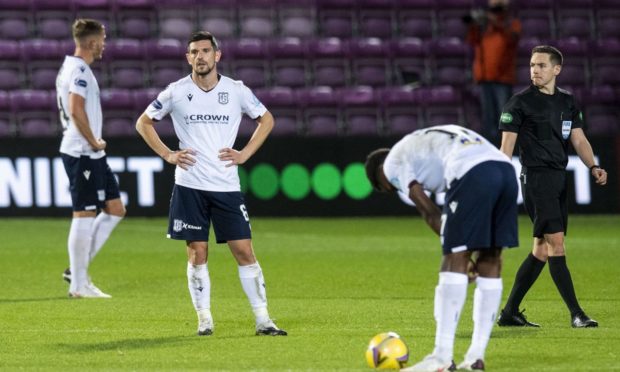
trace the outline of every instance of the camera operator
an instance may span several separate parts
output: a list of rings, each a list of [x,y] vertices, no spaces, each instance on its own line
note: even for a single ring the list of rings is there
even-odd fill
[[[481,87],[480,98],[483,128],[482,133],[491,141],[496,143],[499,141],[498,126],[502,108],[512,95],[512,90],[516,80],[516,64],[517,46],[521,29],[521,22],[510,14],[508,0],[489,0],[487,9],[474,9],[467,15],[463,17],[463,21],[468,24],[467,42],[474,47],[473,75],[476,82]]]

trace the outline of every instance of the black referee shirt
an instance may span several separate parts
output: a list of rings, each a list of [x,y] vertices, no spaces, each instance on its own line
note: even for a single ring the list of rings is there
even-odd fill
[[[532,86],[514,95],[504,106],[500,120],[499,130],[518,133],[517,143],[519,150],[521,164],[526,167],[543,167],[555,169],[565,169],[568,161],[567,147],[571,129],[583,127],[583,120],[581,112],[576,106],[573,95],[568,92],[556,87],[554,95],[542,94],[536,86]]]

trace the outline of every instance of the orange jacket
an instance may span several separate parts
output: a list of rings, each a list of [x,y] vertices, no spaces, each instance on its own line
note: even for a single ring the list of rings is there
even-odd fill
[[[477,23],[472,23],[468,29],[467,40],[475,49],[473,67],[474,78],[476,82],[498,82],[510,84],[515,84],[516,80],[516,60],[518,39],[521,31],[521,24],[519,20],[514,18],[506,19],[502,16],[499,16],[496,21],[489,20],[483,32]]]

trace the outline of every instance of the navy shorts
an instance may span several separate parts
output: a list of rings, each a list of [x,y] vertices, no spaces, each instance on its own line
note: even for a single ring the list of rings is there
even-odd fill
[[[444,255],[466,251],[473,251],[493,248],[510,247],[518,247],[518,225],[517,218],[518,214],[517,203],[518,187],[517,178],[513,166],[509,163],[494,161],[490,161],[479,164],[470,170],[460,179],[453,181],[447,191],[442,216],[441,241]]]
[[[542,168],[527,168],[523,167],[521,177],[522,193],[526,210],[533,224],[533,236],[541,238],[546,234],[562,232],[566,234],[568,222],[567,195],[567,178],[565,170],[561,170]]]
[[[210,224],[212,220],[217,243],[223,243],[233,240],[251,239],[251,228],[248,214],[244,202],[244,198],[242,192],[218,192],[206,191],[189,188],[175,184],[171,199],[168,232],[168,238],[191,241],[208,241]]]
[[[103,157],[98,159],[92,159],[88,156],[74,157],[61,153],[62,160],[70,183],[70,189],[73,207],[73,211],[95,211],[105,207],[105,201],[120,198],[120,194],[119,185],[107,162],[107,157]]]

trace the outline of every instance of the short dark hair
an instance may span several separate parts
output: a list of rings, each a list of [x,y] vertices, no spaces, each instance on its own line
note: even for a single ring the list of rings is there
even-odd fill
[[[72,26],[72,35],[75,40],[82,40],[87,37],[94,35],[100,35],[104,30],[104,25],[100,22],[96,20],[87,18],[81,18],[75,20]]]
[[[193,33],[187,44],[187,45],[189,49],[189,45],[193,42],[204,40],[210,40],[212,44],[215,51],[219,50],[219,46],[217,41],[214,35],[207,31],[200,31]]]
[[[561,52],[556,48],[552,46],[546,45],[541,45],[534,47],[531,54],[538,53],[550,54],[550,62],[554,65],[560,65],[560,67],[563,63],[563,56]]]
[[[382,166],[390,150],[389,148],[381,148],[371,152],[366,158],[365,167],[367,177],[375,191],[382,191],[379,181],[378,171],[380,166]]]

